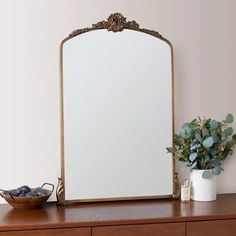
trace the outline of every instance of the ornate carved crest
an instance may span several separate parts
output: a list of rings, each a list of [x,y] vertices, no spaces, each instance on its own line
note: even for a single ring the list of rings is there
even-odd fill
[[[121,31],[126,28],[127,29],[139,29],[139,25],[134,21],[126,21],[126,19],[122,14],[118,13],[113,13],[115,14],[111,14],[108,18],[107,21],[103,21],[99,22],[96,24],[92,25],[92,27],[97,28],[106,29],[109,31],[111,31],[116,32]]]
[[[69,38],[71,38],[83,33],[95,30],[102,29],[106,29],[109,31],[115,32],[119,32],[125,29],[129,29],[143,32],[154,36],[160,38],[162,38],[162,36],[156,31],[140,28],[138,23],[135,21],[127,21],[125,17],[122,14],[118,13],[113,13],[115,14],[111,14],[108,18],[107,21],[101,21],[97,23],[92,25],[92,27],[82,28],[84,29],[78,29],[72,32],[68,37]]]

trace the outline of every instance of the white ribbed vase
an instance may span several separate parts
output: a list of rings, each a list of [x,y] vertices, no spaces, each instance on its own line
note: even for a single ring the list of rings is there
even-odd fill
[[[190,180],[191,182],[191,199],[197,201],[212,201],[216,200],[216,176],[214,175],[212,175],[212,177],[208,179],[204,179],[202,176],[202,175],[205,170],[191,170]]]

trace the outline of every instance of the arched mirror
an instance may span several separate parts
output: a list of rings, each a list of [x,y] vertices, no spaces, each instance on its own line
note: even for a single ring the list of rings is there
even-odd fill
[[[61,48],[61,113],[62,181],[58,191],[58,198],[61,203],[65,203],[81,201],[96,201],[172,197],[174,189],[174,168],[173,159],[166,151],[166,146],[172,146],[174,125],[173,106],[173,51],[170,42],[155,31],[140,28],[136,21],[128,21],[119,12],[110,16],[107,21],[102,21],[90,27],[73,31],[67,38],[62,41]]]

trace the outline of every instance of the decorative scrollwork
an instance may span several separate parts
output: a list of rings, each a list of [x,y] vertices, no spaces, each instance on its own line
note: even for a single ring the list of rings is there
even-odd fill
[[[107,21],[101,21],[97,23],[92,25],[92,27],[82,28],[84,29],[78,29],[72,32],[68,37],[68,39],[90,31],[101,29],[107,29],[108,31],[117,32],[123,31],[125,29],[129,29],[143,32],[154,36],[160,38],[164,38],[156,31],[140,28],[138,23],[135,21],[127,21],[125,17],[120,13],[113,13],[115,14],[111,14],[108,18]]]
[[[178,177],[178,173],[175,173],[174,176],[174,187],[173,196],[172,194],[173,199],[178,199],[180,195],[180,182]]]
[[[61,178],[58,178],[58,183],[56,191],[57,204],[59,205],[63,205],[64,203],[64,198],[65,200],[64,193],[64,186],[63,182]]]
[[[125,17],[122,14],[118,13],[114,13],[109,16],[107,21],[108,25],[108,31],[111,31],[116,32],[121,31],[125,28],[128,28],[139,29],[139,25],[134,21],[129,21],[127,22]]]

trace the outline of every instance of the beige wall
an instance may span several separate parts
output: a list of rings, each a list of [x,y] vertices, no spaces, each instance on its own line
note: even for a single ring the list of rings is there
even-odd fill
[[[175,50],[175,71],[176,127],[198,115],[203,116],[212,116],[218,119],[223,119],[228,112],[236,113],[235,98],[236,76],[236,36],[235,17],[236,1],[230,0],[100,0],[0,0],[0,27],[1,31],[0,58],[1,71],[0,102],[1,111],[0,120],[0,163],[1,169],[0,188],[13,188],[23,184],[35,186],[47,181],[56,184],[56,179],[60,174],[59,121],[59,80],[58,65],[60,40],[74,29],[89,26],[93,23],[107,18],[110,13],[120,12],[130,19],[134,19],[143,27],[157,30],[172,42]],[[233,180],[236,176],[236,153],[224,164],[225,171],[219,178],[218,192],[236,192],[236,186]]]

